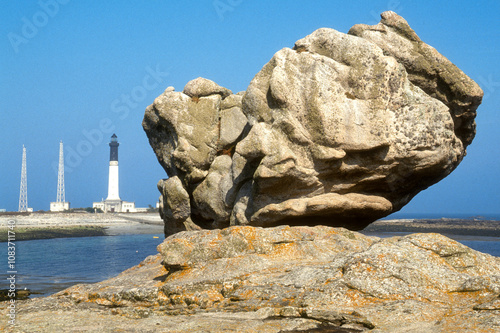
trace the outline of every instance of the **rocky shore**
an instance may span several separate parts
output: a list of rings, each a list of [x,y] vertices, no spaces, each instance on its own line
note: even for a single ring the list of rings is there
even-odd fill
[[[74,286],[49,297],[17,302],[16,325],[7,324],[8,302],[1,303],[0,329],[10,332],[102,331],[149,332],[358,332],[491,332],[500,330],[500,258],[478,252],[439,234],[420,234],[380,239],[344,229],[321,226],[260,228],[247,226],[237,226],[219,230],[186,231],[168,237],[158,248],[159,254],[147,258],[140,264],[111,279],[94,284]]]

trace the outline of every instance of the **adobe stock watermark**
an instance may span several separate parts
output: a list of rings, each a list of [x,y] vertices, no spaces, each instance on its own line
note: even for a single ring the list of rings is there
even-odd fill
[[[100,120],[97,127],[90,129],[83,129],[81,133],[85,139],[80,140],[74,148],[71,146],[65,146],[64,159],[64,165],[65,171],[70,173],[81,164],[84,158],[92,154],[94,148],[98,146],[104,142],[105,138],[114,131],[116,127],[112,120],[106,117]],[[112,112],[117,114],[120,120],[125,120],[129,115],[131,110],[139,105],[139,103],[145,100],[149,92],[157,88],[160,84],[164,82],[169,73],[161,70],[157,64],[154,70],[149,65],[145,69],[146,73],[143,78],[141,84],[133,87],[128,94],[123,94],[118,98],[114,99],[110,104],[110,108]],[[53,161],[52,166],[55,173],[58,174],[58,161]]]
[[[390,0],[387,4],[386,9],[379,12],[374,11],[374,10],[370,11],[370,15],[373,17],[374,21],[370,21],[367,25],[376,25],[380,20],[380,14],[383,12],[387,11],[391,11],[395,12],[400,15],[403,9],[401,5],[401,1],[397,0]]]
[[[493,76],[491,74],[486,78],[482,76],[479,76],[478,80],[480,85],[483,90],[484,93],[483,100],[487,99],[488,97],[496,91],[496,89],[500,87],[500,83],[499,81],[495,81],[493,80]]]
[[[221,22],[222,20],[223,22],[225,13],[229,12],[233,12],[236,7],[240,5],[243,1],[244,0],[214,0],[212,3],[215,10]]]
[[[38,35],[40,29],[44,27],[49,23],[50,19],[54,18],[59,12],[61,5],[66,5],[71,0],[39,0],[38,5],[40,9],[29,18],[24,15],[21,20],[22,22],[20,33],[11,32],[6,35],[15,53],[18,53],[20,45],[27,43]]]
[[[9,286],[7,290],[8,301],[7,306],[8,311],[7,315],[9,320],[8,321],[11,326],[15,325],[16,319],[16,296],[17,292],[16,281],[17,277],[16,256],[16,236],[15,232],[16,226],[16,220],[7,220],[7,229],[8,234],[7,245],[7,269],[6,273]]]
[[[163,83],[165,78],[168,77],[169,73],[161,71],[158,64],[157,64],[154,71],[149,65],[146,69],[147,74],[143,77],[142,84],[131,89],[130,94],[123,94],[118,98],[114,99],[111,104],[111,111],[118,114],[120,119],[123,120],[128,117],[130,110],[138,106],[138,103],[143,101],[147,97],[147,93],[157,88],[160,83]]]

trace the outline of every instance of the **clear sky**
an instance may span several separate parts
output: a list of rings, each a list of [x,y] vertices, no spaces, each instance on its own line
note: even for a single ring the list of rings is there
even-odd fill
[[[4,1],[0,14],[0,208],[16,211],[18,207],[23,143],[27,148],[28,176],[28,204],[35,210],[48,210],[50,201],[56,201],[59,141],[64,141],[66,160],[66,199],[74,207],[87,207],[107,196],[107,183],[110,136],[116,132],[120,146],[120,195],[123,200],[135,201],[137,206],[145,207],[158,201],[157,180],[167,177],[156,159],[141,125],[145,108],[170,85],[181,91],[187,82],[202,75],[235,92],[245,90],[252,78],[277,51],[284,47],[293,47],[295,41],[323,26],[346,32],[356,23],[377,24],[381,11],[392,10],[403,16],[422,39],[447,57],[482,87],[485,95],[477,117],[477,135],[463,162],[450,176],[420,194],[402,210],[406,213],[481,214],[500,212],[500,128],[498,107],[500,103],[500,31],[498,21],[500,1],[399,1],[395,0],[375,1],[319,1],[209,0],[205,1],[155,0],[128,1],[28,0]]]

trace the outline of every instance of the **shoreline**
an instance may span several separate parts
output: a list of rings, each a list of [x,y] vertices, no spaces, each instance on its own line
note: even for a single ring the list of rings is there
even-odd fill
[[[100,226],[90,226],[82,225],[84,226],[58,227],[46,227],[42,228],[36,227],[17,228],[14,230],[15,234],[15,241],[35,240],[42,239],[67,238],[70,237],[81,237],[104,236],[106,235],[105,228]],[[8,236],[6,232],[0,232],[0,242],[8,242]]]
[[[461,218],[442,218],[438,219],[407,219],[379,220],[374,222],[360,232],[373,233],[385,232],[390,233],[394,232],[415,233],[439,233],[445,235],[482,236],[480,237],[500,237],[500,221],[496,220],[460,219]]]
[[[6,242],[8,237],[8,230],[15,231],[15,241],[42,239],[64,238],[75,237],[110,236],[133,234],[163,234],[163,222],[158,213],[103,214],[81,213],[56,213],[50,214],[30,213],[32,214],[4,215],[0,215],[0,242]]]
[[[9,226],[14,226],[15,236],[15,241],[75,237],[110,236],[133,234],[163,234],[163,228],[164,224],[158,213],[126,213],[104,214],[82,213],[33,213],[29,214],[0,214],[0,242],[6,242]],[[448,235],[479,236],[500,237],[500,221],[495,220],[448,218],[438,219],[404,219],[378,220],[359,232],[366,233],[438,233]]]

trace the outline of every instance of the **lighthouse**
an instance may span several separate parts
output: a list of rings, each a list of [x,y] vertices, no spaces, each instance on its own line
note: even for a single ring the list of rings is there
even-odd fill
[[[96,211],[101,210],[106,213],[129,212],[136,212],[142,210],[135,207],[135,203],[121,200],[119,193],[119,176],[118,153],[118,149],[119,145],[116,134],[113,134],[109,143],[110,150],[108,184],[108,195],[106,199],[100,202],[93,202],[93,207]]]
[[[119,177],[118,154],[118,149],[119,143],[118,143],[116,134],[112,134],[111,140],[109,144],[110,150],[109,172],[108,183],[108,195],[106,201],[120,201],[119,190]]]

